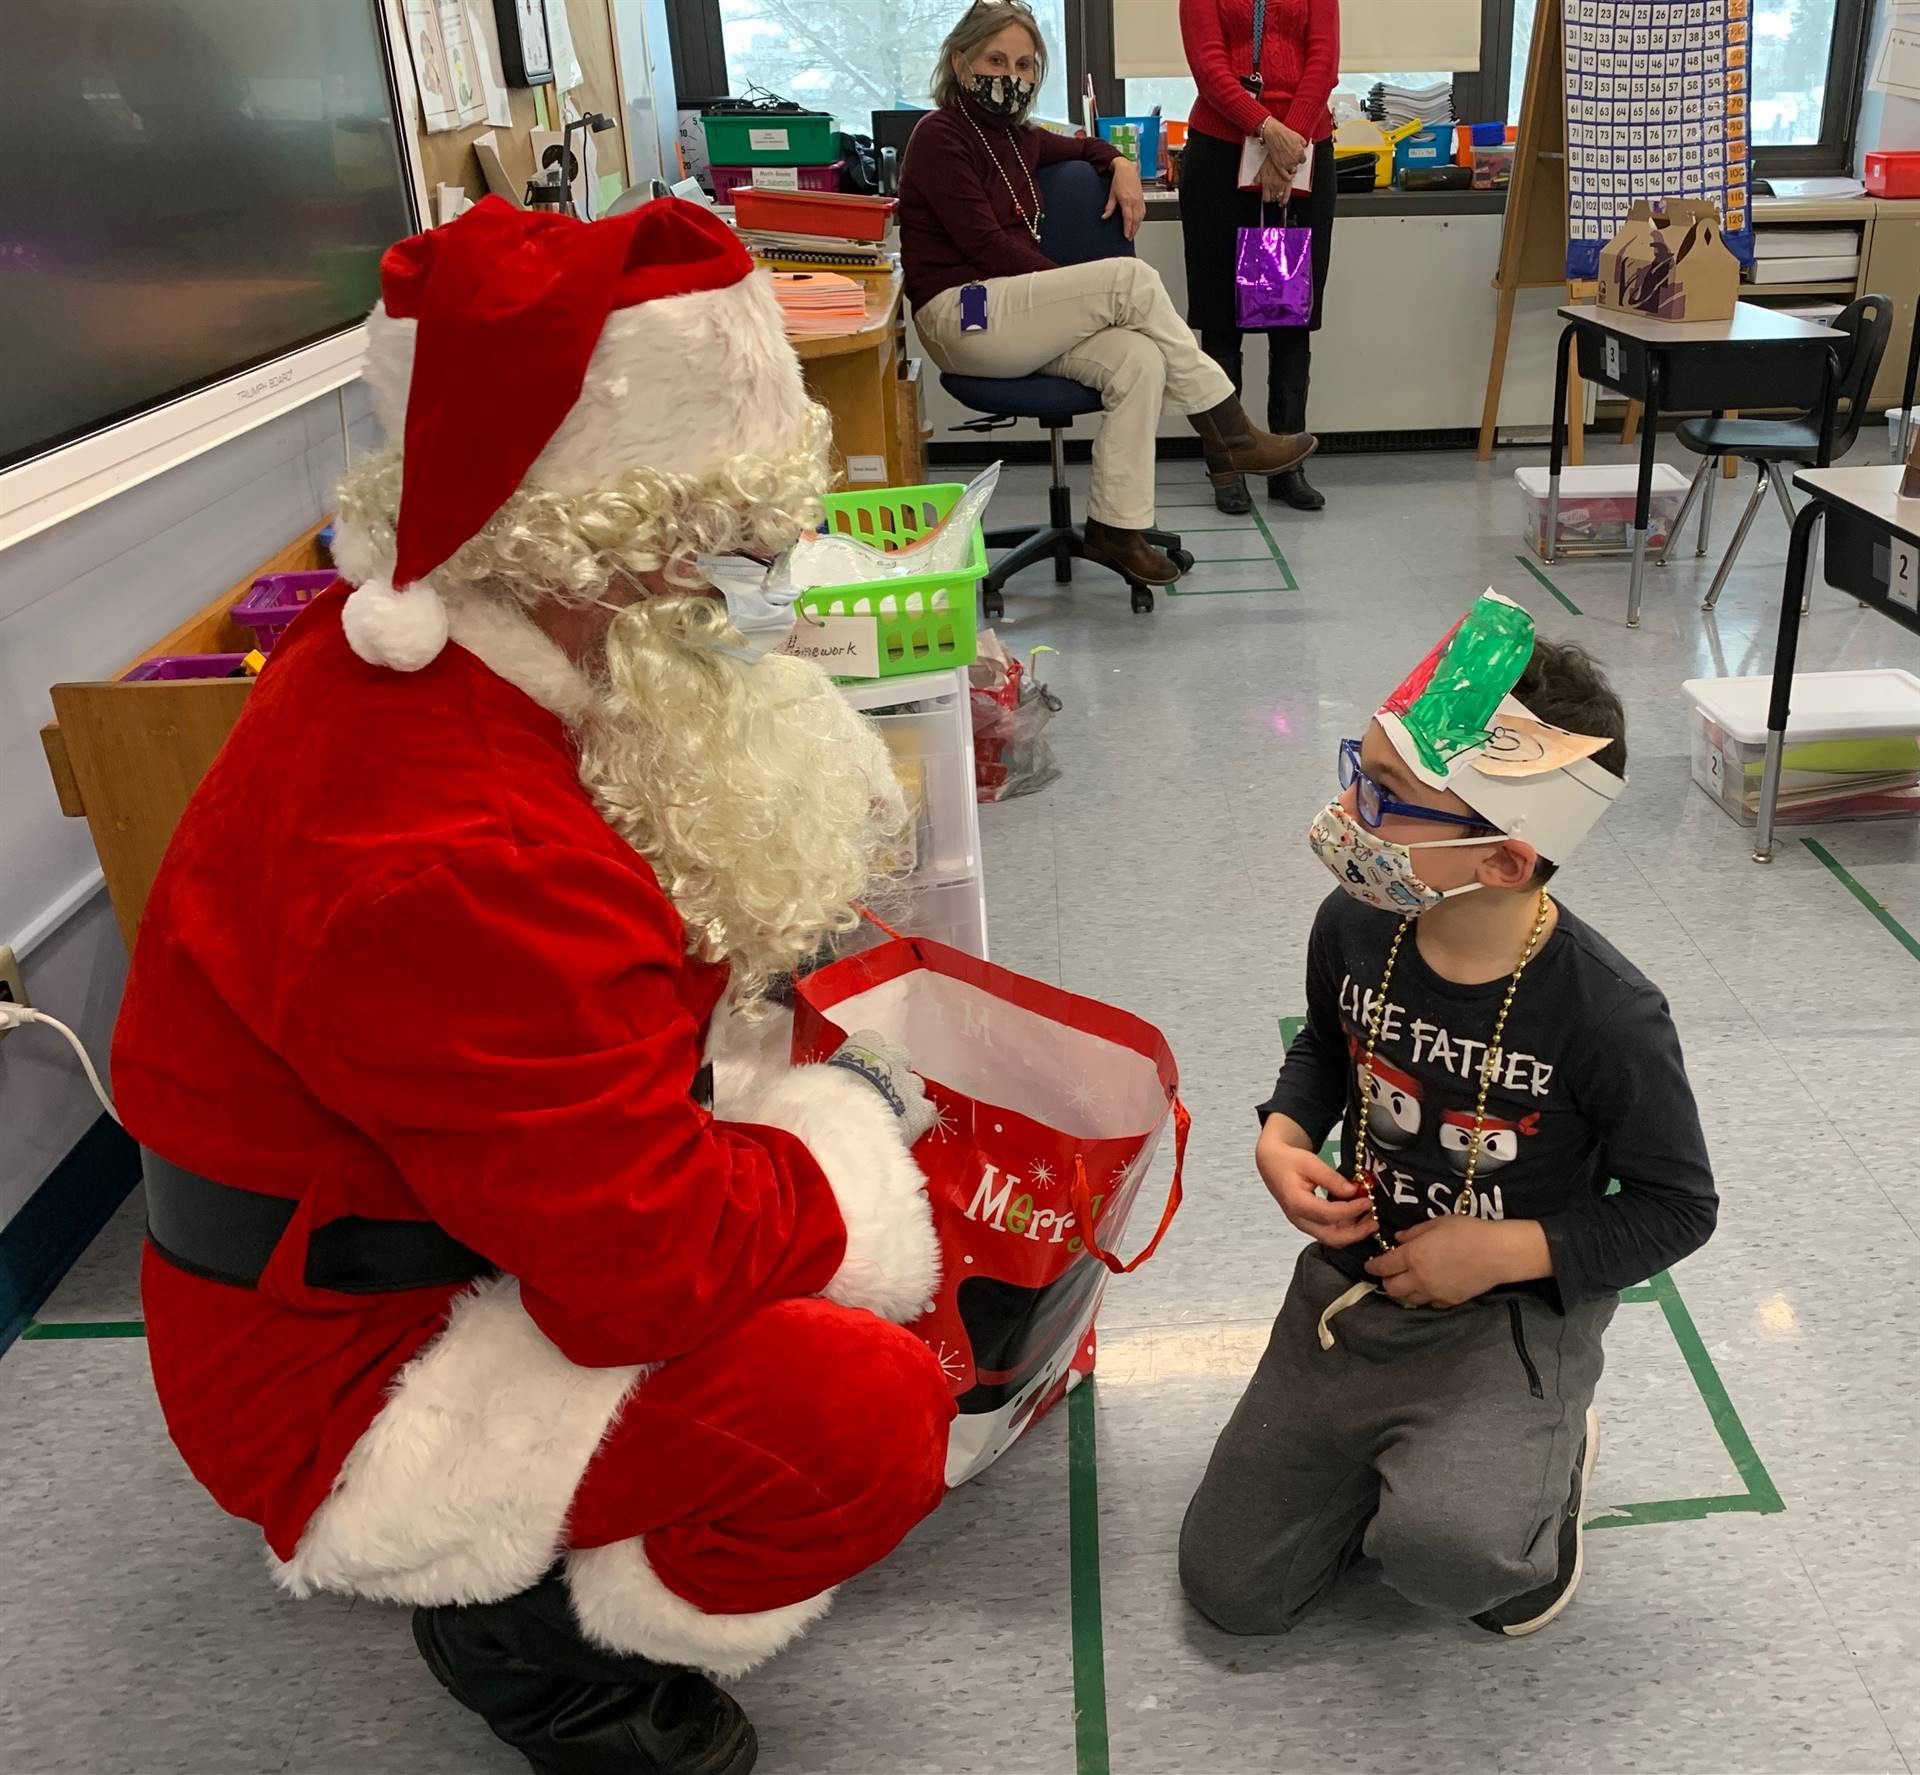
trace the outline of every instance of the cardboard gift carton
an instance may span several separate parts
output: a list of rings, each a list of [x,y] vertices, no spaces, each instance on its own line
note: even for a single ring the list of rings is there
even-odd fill
[[[1634,202],[1620,231],[1602,250],[1598,268],[1600,305],[1674,322],[1705,322],[1732,318],[1738,297],[1739,265],[1722,240],[1717,208],[1709,202],[1668,198],[1660,210],[1644,199]]]

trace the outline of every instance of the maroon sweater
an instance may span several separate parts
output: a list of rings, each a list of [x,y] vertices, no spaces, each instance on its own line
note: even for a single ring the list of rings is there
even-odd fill
[[[1016,210],[1015,201],[1031,216],[1035,201],[1028,181],[1038,167],[1069,160],[1087,160],[1106,173],[1119,154],[1110,144],[1083,137],[1066,138],[1030,125],[1008,126],[962,98],[959,105],[932,111],[915,126],[900,174],[898,220],[907,300],[917,309],[945,291],[972,281],[1053,269]]]
[[[1256,133],[1270,115],[1313,144],[1331,134],[1328,100],[1339,74],[1339,0],[1268,0],[1261,60],[1262,94],[1256,99],[1239,84],[1238,76],[1252,71],[1253,0],[1180,0],[1179,15],[1185,52],[1199,91],[1189,119],[1190,130],[1231,141]]]

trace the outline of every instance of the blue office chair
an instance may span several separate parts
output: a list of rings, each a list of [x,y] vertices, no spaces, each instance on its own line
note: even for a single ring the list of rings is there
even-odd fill
[[[1075,558],[1087,559],[1084,530],[1073,522],[1070,488],[1065,478],[1064,435],[1076,418],[1102,411],[1100,392],[1068,378],[1044,374],[1006,379],[943,373],[941,385],[962,404],[989,417],[959,428],[986,431],[1027,417],[1048,429],[1052,469],[1049,523],[994,530],[987,534],[988,547],[1010,549],[981,582],[983,612],[989,620],[1004,616],[1003,588],[1009,579],[1040,561],[1052,560],[1056,583],[1069,583]],[[1044,213],[1039,246],[1058,265],[1135,254],[1118,215],[1101,219],[1109,187],[1090,162],[1070,161],[1044,167],[1037,175]],[[1144,534],[1185,572],[1194,562],[1176,533],[1151,529]],[[1134,612],[1151,612],[1155,601],[1152,587],[1129,579]]]

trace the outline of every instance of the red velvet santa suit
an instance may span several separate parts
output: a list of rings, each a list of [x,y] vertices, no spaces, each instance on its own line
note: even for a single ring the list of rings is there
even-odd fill
[[[902,1328],[931,1293],[936,1253],[920,1180],[886,1100],[856,1076],[826,1068],[722,1071],[713,1115],[692,1099],[724,975],[689,959],[683,926],[647,863],[607,825],[580,784],[573,732],[587,680],[526,623],[455,608],[451,644],[417,672],[388,671],[349,648],[340,589],[313,605],[272,656],[233,735],[187,811],[145,912],[113,1056],[126,1125],[163,1158],[225,1185],[299,1203],[257,1289],[204,1280],[148,1248],[143,1281],[153,1372],[171,1432],[191,1468],[225,1509],[262,1524],[283,1583],[420,1603],[496,1600],[532,1585],[562,1556],[582,1627],[609,1646],[734,1674],[772,1651],[823,1609],[832,1586],[885,1554],[939,1500],[950,1400],[938,1363]],[[502,1272],[477,1286],[349,1295],[308,1285],[309,1236],[341,1217],[435,1222]]]

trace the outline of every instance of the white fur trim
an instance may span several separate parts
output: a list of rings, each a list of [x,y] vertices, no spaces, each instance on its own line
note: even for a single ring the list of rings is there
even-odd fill
[[[872,1086],[841,1068],[810,1066],[792,1069],[746,1102],[734,1119],[781,1128],[801,1138],[825,1173],[845,1223],[846,1249],[842,1264],[824,1292],[827,1298],[904,1325],[928,1310],[939,1279],[939,1251],[923,1176],[908,1149],[901,1121]]]
[[[378,1417],[353,1447],[328,1498],[307,1525],[292,1561],[271,1561],[277,1582],[298,1596],[329,1589],[414,1605],[498,1601],[536,1584],[560,1554],[567,1514],[581,1477],[643,1367],[585,1368],[573,1365],[525,1314],[517,1281],[500,1277],[456,1299],[447,1327],[398,1377]]]
[[[605,485],[625,469],[640,466],[699,476],[733,456],[783,457],[802,439],[808,403],[797,356],[787,339],[769,274],[759,270],[727,288],[653,300],[611,314],[589,363],[581,397],[524,478],[524,486],[575,493]],[[370,318],[364,375],[378,419],[395,447],[403,440],[417,321],[390,318],[381,305]]]
[[[476,593],[463,593],[446,599],[450,639],[480,660],[489,669],[575,729],[581,726],[593,702],[593,686],[587,674],[516,604]]]
[[[763,1016],[749,1017],[725,1003],[715,1012],[709,1033],[706,1060],[714,1067],[713,1110],[723,1120],[743,1120],[745,1107],[753,1103],[791,1070],[792,1011],[768,1005]]]
[[[798,1603],[758,1613],[731,1615],[708,1614],[669,1591],[654,1572],[638,1539],[631,1539],[595,1549],[575,1551],[566,1556],[566,1579],[579,1625],[588,1639],[616,1652],[635,1653],[662,1663],[695,1667],[727,1680],[737,1679],[784,1648],[830,1608],[833,1589]]]
[[[383,578],[365,580],[348,598],[342,615],[346,637],[354,653],[364,661],[407,673],[418,671],[436,659],[448,640],[448,616],[442,600],[430,583],[422,580],[399,592]]]

